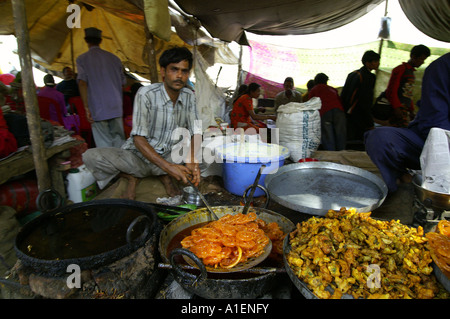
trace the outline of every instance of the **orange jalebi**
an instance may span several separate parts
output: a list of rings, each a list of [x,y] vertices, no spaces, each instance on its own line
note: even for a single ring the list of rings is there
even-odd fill
[[[430,251],[433,260],[442,272],[450,279],[450,238],[442,233],[430,232],[425,235],[428,240],[427,246]],[[438,228],[439,232],[441,230]]]
[[[257,218],[255,213],[251,212],[245,215],[241,213],[234,215],[226,215],[216,221],[211,222],[204,226],[193,230],[190,236],[188,236],[181,241],[182,247],[191,250],[197,257],[201,258],[205,265],[226,268],[230,268],[251,258],[260,256],[263,252],[264,248],[269,242],[269,238],[275,241],[278,250],[281,250],[276,240],[283,240],[284,236],[277,223],[267,223]]]
[[[438,230],[439,233],[448,237],[450,237],[450,221],[444,220],[439,221],[439,222],[437,226]]]

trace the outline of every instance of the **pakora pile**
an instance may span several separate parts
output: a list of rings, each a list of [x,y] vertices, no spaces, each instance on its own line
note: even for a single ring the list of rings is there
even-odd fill
[[[272,239],[274,248],[280,255],[282,252],[282,242],[285,235],[279,227],[277,223],[268,223],[258,218],[253,211],[245,215],[241,213],[234,215],[227,214],[218,220],[209,223],[202,227],[192,230],[191,235],[184,238],[181,242],[182,247],[191,250],[198,257],[202,260],[205,265],[224,268],[231,268],[250,259],[260,256],[264,252],[264,248]]]
[[[411,228],[403,225],[398,221],[382,221],[371,218],[369,213],[358,213],[353,209],[341,208],[340,212],[330,210],[325,217],[314,217],[297,225],[296,230],[291,233],[289,240],[291,248],[286,257],[291,269],[308,287],[317,297],[325,299],[340,299],[345,294],[357,298],[371,299],[376,298],[396,299],[449,298],[448,294],[432,274],[432,260],[430,252],[425,246],[427,239],[424,235],[422,228]]]
[[[448,279],[450,280],[450,222],[446,220],[442,220],[438,223],[436,232],[430,232],[425,235],[428,240],[427,247],[430,251],[432,258],[435,263]]]

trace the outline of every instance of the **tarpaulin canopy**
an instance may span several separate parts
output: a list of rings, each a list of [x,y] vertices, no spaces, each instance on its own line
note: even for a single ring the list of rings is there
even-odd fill
[[[328,31],[340,27],[357,19],[371,10],[384,0],[364,0],[359,1],[349,0],[263,0],[253,1],[231,0],[226,1],[220,0],[201,1],[197,0],[175,0],[181,9],[197,18],[212,36],[227,41],[235,41],[241,44],[247,44],[244,31],[266,35],[302,35]],[[399,0],[403,10],[408,18],[420,31],[438,40],[450,42],[450,31],[448,25],[450,18],[450,5],[448,0]]]
[[[84,28],[95,27],[102,30],[103,41],[100,47],[118,56],[129,70],[148,78],[150,73],[148,56],[149,44],[145,26],[154,35],[153,46],[157,57],[170,46],[178,45],[190,47],[194,42],[194,37],[205,37],[204,33],[199,30],[192,31],[190,26],[181,16],[169,15],[167,0],[96,0],[74,1],[48,0],[37,1],[33,0],[25,0],[28,27],[30,40],[29,44],[35,60],[48,69],[60,71],[65,66],[74,66],[74,60],[88,49],[84,39]],[[2,15],[0,22],[0,35],[15,34],[14,25],[14,19],[10,0],[0,0],[0,11]],[[80,8],[80,20],[78,25],[74,18],[75,11],[69,10],[70,1]],[[181,32],[171,32],[171,24]],[[165,19],[169,19],[169,24],[165,23]]]
[[[399,0],[402,9],[407,17],[415,27],[427,35],[435,39],[446,42],[450,42],[450,2],[447,0]]]

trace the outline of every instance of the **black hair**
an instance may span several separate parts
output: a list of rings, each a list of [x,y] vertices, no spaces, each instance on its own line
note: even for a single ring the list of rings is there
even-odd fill
[[[315,84],[327,84],[327,82],[329,78],[326,74],[322,73],[318,73],[315,77],[314,80]]]
[[[292,77],[286,77],[284,81],[285,82],[291,82],[293,85],[294,81]]]
[[[101,38],[93,37],[86,37],[84,38],[86,42],[86,43],[94,45],[99,45],[102,41],[102,39]]]
[[[247,93],[253,92],[257,90],[257,89],[261,87],[262,86],[257,83],[252,82],[252,83],[249,84],[248,87]]]
[[[427,46],[423,45],[417,45],[412,48],[410,53],[410,57],[423,57],[421,56],[429,57],[431,53],[429,48]]]
[[[189,64],[189,71],[192,67],[193,61],[193,57],[191,52],[185,47],[174,47],[165,51],[164,51],[160,57],[159,61],[160,67],[162,67],[166,68],[169,64],[174,63],[178,63],[182,61],[187,60]]]
[[[315,83],[313,79],[309,80],[307,83],[307,87],[308,89],[312,89],[314,87]]]
[[[369,50],[364,53],[361,60],[364,65],[366,62],[379,61],[380,59],[380,55],[372,50]]]
[[[244,84],[240,85],[236,93],[236,96],[234,100],[233,101],[233,105],[237,100],[237,99],[248,92],[248,85]]]
[[[62,69],[62,73],[64,74],[67,69],[71,69],[71,67],[67,66]]]

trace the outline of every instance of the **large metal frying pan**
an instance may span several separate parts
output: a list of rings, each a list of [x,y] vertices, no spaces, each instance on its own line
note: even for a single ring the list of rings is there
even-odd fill
[[[163,260],[167,263],[171,262],[170,252],[168,250],[170,241],[182,230],[190,227],[191,226],[214,220],[207,209],[204,208],[198,209],[181,216],[169,223],[163,230],[160,235],[159,249]],[[272,246],[271,243],[265,247],[264,254],[257,258],[251,259],[247,262],[229,269],[223,268],[225,269],[205,267],[207,272],[224,273],[237,272],[255,266],[261,262],[270,254]],[[272,222],[277,222],[283,230],[294,228],[294,225],[286,218],[276,213],[266,209],[258,208],[252,208],[259,218],[269,223]],[[244,207],[240,206],[221,206],[217,207],[213,207],[215,213],[219,218],[224,216],[227,214],[235,214],[242,213]],[[184,255],[194,260],[198,259],[191,255],[188,250],[184,249]],[[178,254],[183,251],[177,250]]]
[[[387,186],[379,177],[365,170],[356,167],[327,162],[305,162],[286,165],[280,168],[276,173],[267,175],[265,183],[272,199],[286,207],[304,213],[325,216],[329,209],[338,210],[342,207],[355,208],[357,212],[368,212],[380,206],[383,202],[387,195]]]
[[[422,174],[415,174],[413,178],[412,182],[414,186],[415,192],[420,202],[421,202],[427,207],[433,208],[441,210],[450,210],[450,194],[440,193],[431,191],[426,189],[422,187]]]

